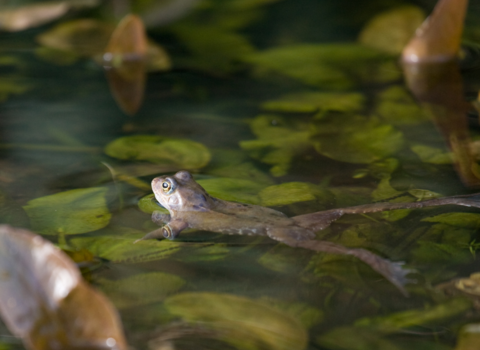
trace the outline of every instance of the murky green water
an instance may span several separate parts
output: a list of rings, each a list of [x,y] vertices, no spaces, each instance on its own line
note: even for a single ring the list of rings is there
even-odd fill
[[[317,233],[317,238],[356,248],[363,248],[416,270],[407,297],[363,263],[351,257],[323,254],[286,246],[265,237],[231,236],[196,230],[185,232],[175,241],[148,241],[133,246],[133,241],[156,228],[147,212],[153,207],[138,207],[139,199],[151,193],[149,182],[156,176],[188,168],[212,196],[273,207],[291,216],[328,209],[380,201],[410,201],[475,192],[456,171],[442,131],[432,123],[431,109],[417,103],[405,84],[398,57],[354,43],[363,25],[377,13],[401,5],[401,1],[363,1],[354,5],[347,1],[282,1],[260,4],[253,1],[207,2],[171,24],[151,27],[148,34],[170,54],[172,70],[149,73],[142,108],[133,116],[127,116],[115,102],[104,69],[88,56],[68,61],[64,53],[41,54],[34,38],[73,18],[109,18],[109,8],[104,5],[25,32],[0,34],[0,222],[33,229],[66,250],[83,266],[84,277],[107,295],[119,309],[129,343],[137,349],[454,349],[461,325],[478,322],[474,293],[465,294],[448,281],[467,277],[480,269],[477,257],[480,211],[451,206],[412,211],[396,211],[370,215],[346,216],[326,230]],[[173,158],[150,151],[150,143],[125,155],[105,151],[108,144],[123,136],[154,135],[180,140]],[[0,349],[22,349],[22,344],[2,328]],[[469,79],[465,95],[475,95],[476,79],[467,71]],[[467,147],[480,135],[473,125]],[[430,12],[432,4],[422,4],[424,11]]]

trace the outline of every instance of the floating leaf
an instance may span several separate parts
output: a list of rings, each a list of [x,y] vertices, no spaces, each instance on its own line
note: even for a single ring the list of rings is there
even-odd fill
[[[410,148],[423,162],[433,164],[452,164],[454,157],[452,152],[448,152],[442,149],[432,147],[424,145],[418,144],[410,147]]]
[[[269,171],[275,176],[281,176],[286,174],[290,166],[291,161],[295,156],[304,152],[311,147],[309,140],[308,124],[273,115],[259,115],[251,123],[252,132],[259,138],[256,140],[240,141],[240,147],[247,152],[252,158],[260,160],[267,164],[274,165]]]
[[[323,319],[323,312],[319,309],[311,306],[306,303],[302,302],[287,302],[280,300],[273,299],[267,297],[259,299],[261,302],[267,305],[277,309],[290,315],[294,318],[298,320],[305,328],[310,328],[314,325],[320,323]]]
[[[119,318],[115,310],[106,298],[82,281],[80,273],[72,261],[62,252],[48,242],[26,230],[16,229],[6,226],[0,226],[0,272],[2,279],[0,286],[0,314],[14,335],[22,337],[27,348],[34,350],[96,348],[123,350],[127,348]]]
[[[386,59],[385,55],[375,50],[356,44],[298,44],[289,46],[265,50],[245,57],[245,61],[257,66],[261,69],[273,71],[299,80],[308,85],[319,87],[325,89],[346,89],[354,87],[358,82],[381,83],[392,81],[398,79],[400,73],[393,62]]]
[[[115,158],[127,160],[146,160],[155,163],[162,163],[175,165],[182,169],[196,169],[204,167],[210,160],[210,154],[207,148],[203,144],[186,139],[171,138],[153,135],[136,135],[134,136],[128,136],[119,138],[109,143],[105,149],[105,153],[110,156]]]
[[[224,200],[233,201],[251,204],[259,204],[260,200],[257,193],[265,187],[265,185],[248,180],[225,178],[217,178],[215,179],[203,179],[196,181],[212,196]]]
[[[155,302],[161,301],[171,294],[182,288],[185,282],[182,278],[171,274],[160,272],[149,272],[140,274],[114,281],[105,279],[97,280],[101,288],[117,308],[124,308],[147,304]]]
[[[326,190],[320,186],[302,182],[290,182],[281,184],[270,186],[263,189],[259,194],[261,201],[261,205],[266,206],[281,206],[304,201],[310,201],[319,199],[323,200],[328,199],[333,199],[331,194]]]
[[[315,135],[313,140],[316,150],[323,155],[336,160],[352,163],[370,163],[396,154],[404,145],[404,141],[403,134],[388,124],[384,124],[375,118],[367,118],[360,116],[353,116],[333,115],[314,122],[314,133]]]
[[[412,326],[427,325],[433,322],[439,323],[438,322],[464,313],[470,309],[472,305],[471,301],[465,298],[453,298],[442,303],[419,310],[409,310],[396,313],[384,317],[364,318],[355,322],[355,326],[361,327],[365,327],[386,333],[395,332]]]
[[[320,111],[358,112],[364,107],[365,101],[365,96],[359,93],[337,93],[315,92],[303,92],[283,96],[278,99],[272,100],[265,102],[261,105],[262,109],[274,112],[310,113]]]
[[[476,229],[480,228],[480,214],[474,213],[458,213],[452,212],[454,213],[445,213],[437,215],[432,217],[425,218],[421,221],[434,222],[446,224],[453,226],[472,229]]]
[[[377,105],[373,114],[380,116],[382,120],[393,125],[411,125],[418,124],[423,122],[430,121],[431,118],[428,112],[426,111],[416,103],[408,92],[403,88],[399,86],[393,86],[376,95]]]
[[[77,189],[63,192],[31,200],[24,208],[30,218],[32,229],[42,234],[48,235],[65,234],[75,234],[89,232],[103,228],[110,222],[111,215],[106,205],[105,195],[108,189],[99,187],[97,188]]]
[[[77,249],[86,249],[94,255],[118,263],[135,263],[151,261],[163,259],[178,251],[180,248],[181,243],[164,240],[159,241],[155,240],[146,240],[140,241],[134,244],[134,242],[144,236],[145,232],[138,231],[130,229],[117,228],[107,229],[112,234],[103,236],[89,237],[81,237],[70,239],[69,242],[70,246]]]
[[[70,5],[66,2],[41,2],[27,5],[12,9],[2,9],[0,12],[0,30],[15,32],[42,25],[63,16],[69,9]]]
[[[418,6],[404,6],[383,12],[377,15],[367,23],[360,34],[359,38],[359,42],[363,44],[388,53],[396,55],[400,54],[405,46],[414,34],[416,30],[421,24],[425,18],[424,12]]]
[[[189,248],[196,248],[194,249],[189,249],[188,253],[185,256],[177,258],[183,262],[188,262],[211,261],[222,260],[230,254],[230,251],[227,244],[210,244],[206,245],[201,245],[194,247],[190,246]]]
[[[201,322],[203,326],[216,330],[220,330],[219,337],[236,347],[244,349],[261,349],[266,348],[274,350],[290,349],[294,348],[300,350],[305,349],[307,345],[307,333],[300,323],[289,315],[269,307],[262,303],[239,296],[225,294],[207,293],[184,293],[166,299],[165,304],[168,311],[181,317],[190,322]]]

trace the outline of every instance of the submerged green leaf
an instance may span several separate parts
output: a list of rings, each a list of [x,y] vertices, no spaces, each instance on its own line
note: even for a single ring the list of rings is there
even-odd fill
[[[423,308],[425,309],[401,311],[384,317],[364,318],[355,322],[355,326],[361,327],[365,327],[386,333],[395,332],[412,326],[427,325],[433,322],[439,323],[438,322],[464,313],[472,307],[472,303],[469,299],[463,298],[454,298],[436,305]]]
[[[260,106],[265,110],[275,112],[311,113],[319,111],[358,112],[364,107],[365,101],[365,96],[360,93],[338,93],[316,92],[302,92],[283,96],[277,99],[265,102]]]
[[[432,147],[425,145],[417,144],[410,147],[410,148],[422,161],[422,162],[434,164],[452,164],[454,156],[452,152],[448,152],[444,150],[437,148]]]
[[[185,282],[182,278],[171,274],[160,272],[149,272],[140,274],[114,281],[105,279],[98,280],[101,290],[106,294],[117,308],[124,308],[147,304],[155,302],[161,301],[171,294],[182,288]]]
[[[281,176],[286,174],[294,157],[304,152],[311,147],[309,140],[310,133],[306,123],[296,120],[274,115],[259,115],[251,123],[252,132],[259,138],[256,140],[240,141],[240,147],[247,152],[251,157],[273,166],[270,170],[273,176]]]
[[[175,165],[182,169],[196,169],[204,167],[210,160],[210,153],[204,145],[187,139],[181,139],[152,135],[133,135],[119,138],[109,143],[105,149],[105,153],[110,156],[118,159],[139,160],[146,160],[155,163],[162,163]]]
[[[108,225],[111,215],[107,207],[105,197],[107,189],[99,187],[97,188],[77,189],[63,192],[31,200],[24,208],[30,219],[32,229],[39,233],[47,235],[66,234],[76,234],[94,231],[102,228]]]
[[[307,345],[307,335],[306,331],[299,322],[288,314],[267,306],[263,303],[239,296],[234,295],[211,293],[184,293],[168,298],[165,302],[166,307],[169,312],[177,315],[189,322],[201,322],[203,326],[217,330],[221,330],[220,335],[222,340],[242,349],[257,350],[266,348],[276,350],[304,349]]]
[[[326,89],[346,89],[354,87],[358,82],[383,83],[395,80],[400,77],[400,72],[393,60],[388,58],[383,54],[377,51],[358,44],[298,44],[289,46],[269,49],[246,56],[245,61],[254,65],[261,69],[273,71],[299,80],[306,84]]]
[[[81,237],[70,239],[69,242],[70,246],[77,249],[86,249],[94,255],[111,261],[117,263],[135,263],[151,261],[163,259],[171,255],[180,249],[181,243],[164,240],[159,241],[155,240],[144,240],[133,243],[144,236],[146,232],[137,231],[132,229],[116,228],[108,229],[110,235],[101,235],[94,237]]]
[[[374,111],[374,114],[379,116],[383,120],[394,125],[413,125],[431,120],[429,114],[417,104],[412,97],[403,87],[397,86],[393,86],[383,91],[376,96],[377,101],[377,105]]]
[[[277,244],[271,249],[260,257],[257,261],[264,267],[273,271],[285,273],[300,273],[304,269],[305,265],[311,257],[311,254],[302,251],[300,254],[298,250],[292,249],[286,245],[282,244]]]
[[[472,229],[476,229],[480,228],[480,214],[474,213],[458,213],[452,212],[454,213],[445,213],[437,215],[432,217],[425,218],[421,221],[434,222],[446,224],[453,226]]]
[[[315,136],[313,140],[316,150],[323,155],[336,160],[352,163],[362,163],[367,164],[388,157],[395,155],[404,145],[404,138],[402,133],[391,126],[383,123],[375,118],[368,118],[361,116],[357,116],[331,115],[326,118],[316,121],[313,126]]]

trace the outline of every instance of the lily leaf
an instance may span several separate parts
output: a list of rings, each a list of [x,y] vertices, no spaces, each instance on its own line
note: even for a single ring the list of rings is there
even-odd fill
[[[453,164],[454,156],[452,152],[448,152],[441,149],[419,144],[417,144],[410,147],[410,148],[423,162],[433,164]]]
[[[380,116],[382,120],[393,125],[412,125],[417,124],[431,120],[431,118],[427,111],[417,104],[409,93],[403,88],[399,86],[393,86],[383,91],[376,96],[377,101],[377,105],[374,111],[374,114]]]
[[[259,194],[261,201],[261,205],[266,206],[281,206],[304,201],[333,199],[331,194],[325,189],[320,186],[308,183],[300,182],[289,182],[281,184],[270,186],[263,189]]]
[[[177,276],[171,274],[160,272],[149,272],[140,274],[114,281],[105,279],[97,280],[101,288],[117,308],[125,308],[134,306],[143,305],[155,302],[161,301],[169,295],[180,289],[186,283],[183,279]]]
[[[476,229],[480,228],[480,214],[474,213],[458,213],[452,212],[454,213],[446,213],[437,215],[432,217],[425,218],[421,221],[441,223],[463,228]]]
[[[350,163],[368,164],[381,159],[395,155],[404,145],[404,138],[402,133],[389,124],[385,124],[375,118],[368,118],[361,116],[332,115],[315,122],[313,126],[315,135],[313,140],[316,150],[323,155],[333,159]]]
[[[200,143],[185,139],[171,138],[153,135],[136,135],[134,136],[128,136],[119,138],[109,143],[105,149],[105,153],[110,156],[115,158],[127,160],[146,160],[151,162],[160,164],[162,163],[175,165],[182,169],[196,169],[201,168],[208,164],[211,158],[210,153],[206,147]]]
[[[396,313],[384,317],[364,318],[355,322],[355,326],[362,327],[366,327],[380,331],[384,333],[389,333],[401,330],[409,327],[421,325],[427,325],[432,322],[438,322],[464,313],[472,307],[472,301],[462,297],[460,298],[454,298],[438,304],[436,305],[417,310],[409,310]]]
[[[315,92],[302,92],[283,96],[278,99],[267,101],[261,105],[262,109],[269,111],[276,112],[309,113],[320,111],[358,112],[364,107],[365,101],[365,95],[358,93],[337,93]]]
[[[123,350],[127,348],[120,321],[116,311],[107,299],[84,282],[76,266],[64,253],[42,238],[26,230],[18,229],[3,225],[0,229],[0,272],[3,277],[0,286],[0,314],[12,333],[22,338],[27,348],[34,350],[96,348],[101,344],[102,348]]]
[[[401,76],[393,61],[380,52],[357,44],[298,44],[289,46],[269,49],[246,56],[243,60],[256,66],[260,69],[279,73],[301,81],[305,84],[326,89],[346,89],[351,88],[361,82],[367,83],[383,83],[396,80]]]
[[[298,321],[287,314],[267,306],[263,303],[239,296],[226,294],[208,293],[183,293],[166,299],[165,304],[168,311],[181,317],[188,322],[200,322],[206,327],[221,331],[219,336],[226,342],[241,349],[261,349],[266,348],[274,350],[285,350],[294,348],[301,350],[307,347],[307,333]]]
[[[68,234],[74,234],[90,232],[100,229],[108,225],[111,215],[106,205],[105,195],[108,189],[99,187],[97,188],[77,189],[63,192],[35,199],[28,202],[24,209],[29,217],[33,229],[38,232],[45,235]]]
[[[214,179],[201,179],[197,181],[211,196],[224,200],[233,201],[251,204],[259,204],[260,200],[257,193],[266,186],[253,181],[248,180],[225,178],[216,178]]]
[[[309,140],[310,134],[306,123],[290,120],[281,116],[271,115],[259,115],[251,123],[252,132],[259,138],[256,140],[240,141],[240,147],[246,151],[252,158],[257,159],[267,164],[274,165],[269,171],[275,176],[281,176],[287,173],[292,160],[295,156],[304,152],[311,147]]]
[[[163,259],[178,251],[180,248],[181,243],[164,240],[159,241],[155,240],[146,240],[140,241],[134,244],[135,241],[143,237],[146,233],[139,231],[122,228],[112,228],[107,230],[112,234],[93,237],[78,237],[69,240],[69,244],[74,248],[79,249],[86,249],[94,255],[111,261],[117,263],[137,263]]]
[[[414,6],[404,6],[383,12],[377,15],[369,21],[360,34],[359,41],[363,44],[395,55],[399,55],[425,19],[425,15],[421,8]]]

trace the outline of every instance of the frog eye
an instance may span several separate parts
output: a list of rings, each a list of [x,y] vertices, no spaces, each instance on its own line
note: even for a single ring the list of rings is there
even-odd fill
[[[166,180],[161,184],[163,185],[161,185],[164,192],[166,193],[170,192],[170,191],[172,188],[172,183],[170,181]]]

